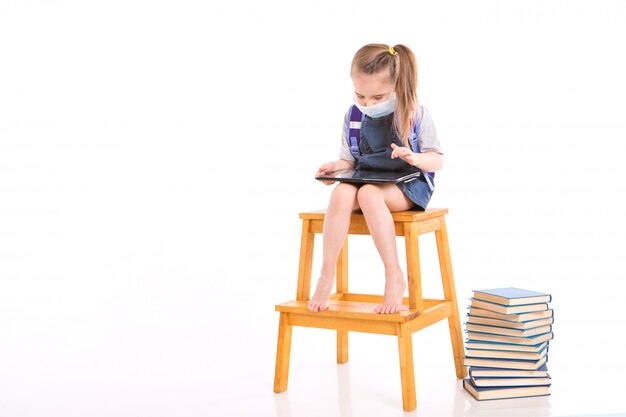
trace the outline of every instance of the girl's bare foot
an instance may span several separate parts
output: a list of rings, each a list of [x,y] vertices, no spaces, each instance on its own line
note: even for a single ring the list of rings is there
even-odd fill
[[[309,301],[307,305],[308,309],[313,312],[317,312],[325,310],[329,308],[328,302],[330,293],[333,287],[334,279],[332,278],[329,279],[324,277],[320,277],[318,281],[317,286],[315,292],[313,296]]]
[[[405,289],[406,289],[406,284],[402,272],[393,274],[386,277],[386,282],[383,300],[382,304],[375,307],[375,312],[382,314],[391,314],[399,312],[401,308]]]

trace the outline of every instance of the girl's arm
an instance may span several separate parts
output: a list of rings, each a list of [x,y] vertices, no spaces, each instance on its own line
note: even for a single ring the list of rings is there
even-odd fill
[[[422,153],[414,153],[415,163],[411,164],[417,167],[426,172],[433,172],[441,169],[443,165],[443,155],[433,151],[427,151]]]
[[[334,171],[342,170],[346,170],[353,169],[355,165],[355,161],[351,161],[342,159],[338,159],[340,160],[334,161],[335,165]]]
[[[339,160],[328,162],[319,167],[316,176],[322,175],[327,173],[342,170],[353,169],[355,162],[342,159]]]
[[[342,170],[353,169],[356,161],[351,161],[340,159],[339,160],[328,162],[319,167],[315,175],[316,177],[331,172]],[[334,181],[322,181],[324,184],[329,185],[334,183]]]
[[[433,172],[442,168],[443,164],[443,155],[433,151],[429,151],[416,153],[405,147],[400,147],[394,144],[391,145],[393,151],[390,157],[394,159],[399,157],[408,163],[426,172]]]

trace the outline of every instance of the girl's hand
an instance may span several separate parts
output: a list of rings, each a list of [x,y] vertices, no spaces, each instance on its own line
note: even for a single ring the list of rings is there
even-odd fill
[[[406,147],[400,147],[393,143],[391,145],[392,150],[391,158],[394,159],[399,157],[403,160],[411,165],[418,167],[419,159],[419,154],[414,152]]]
[[[332,161],[324,164],[318,168],[318,170],[315,175],[317,177],[335,171],[336,169],[335,170],[336,165],[334,161]],[[324,184],[329,185],[333,184],[336,181],[322,181]]]

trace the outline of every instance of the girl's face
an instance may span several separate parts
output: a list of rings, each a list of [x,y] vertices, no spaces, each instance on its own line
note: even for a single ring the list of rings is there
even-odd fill
[[[395,90],[395,84],[391,82],[387,73],[383,72],[370,75],[356,71],[352,74],[352,78],[355,94],[359,105],[367,107],[387,100]]]

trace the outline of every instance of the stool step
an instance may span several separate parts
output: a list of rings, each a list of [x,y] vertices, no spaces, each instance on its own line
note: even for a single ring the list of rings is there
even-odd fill
[[[335,317],[370,320],[392,322],[405,322],[410,321],[418,317],[419,313],[415,310],[410,310],[407,305],[409,300],[405,297],[402,309],[399,313],[391,314],[379,314],[374,311],[375,307],[382,302],[383,297],[379,295],[345,293],[343,294],[332,294],[328,303],[330,307],[326,310],[318,312],[312,312],[307,308],[308,300],[295,300],[279,304],[274,307],[276,311],[323,317]],[[428,309],[442,303],[443,300],[428,299],[424,299],[424,307]]]
[[[293,313],[323,317],[336,317],[382,321],[401,322],[405,322],[416,317],[419,313],[416,311],[411,311],[407,309],[396,314],[378,314],[373,310],[379,303],[370,303],[346,301],[341,301],[329,300],[329,309],[318,312],[311,312],[307,307],[308,301],[291,301],[276,305],[276,311]]]

